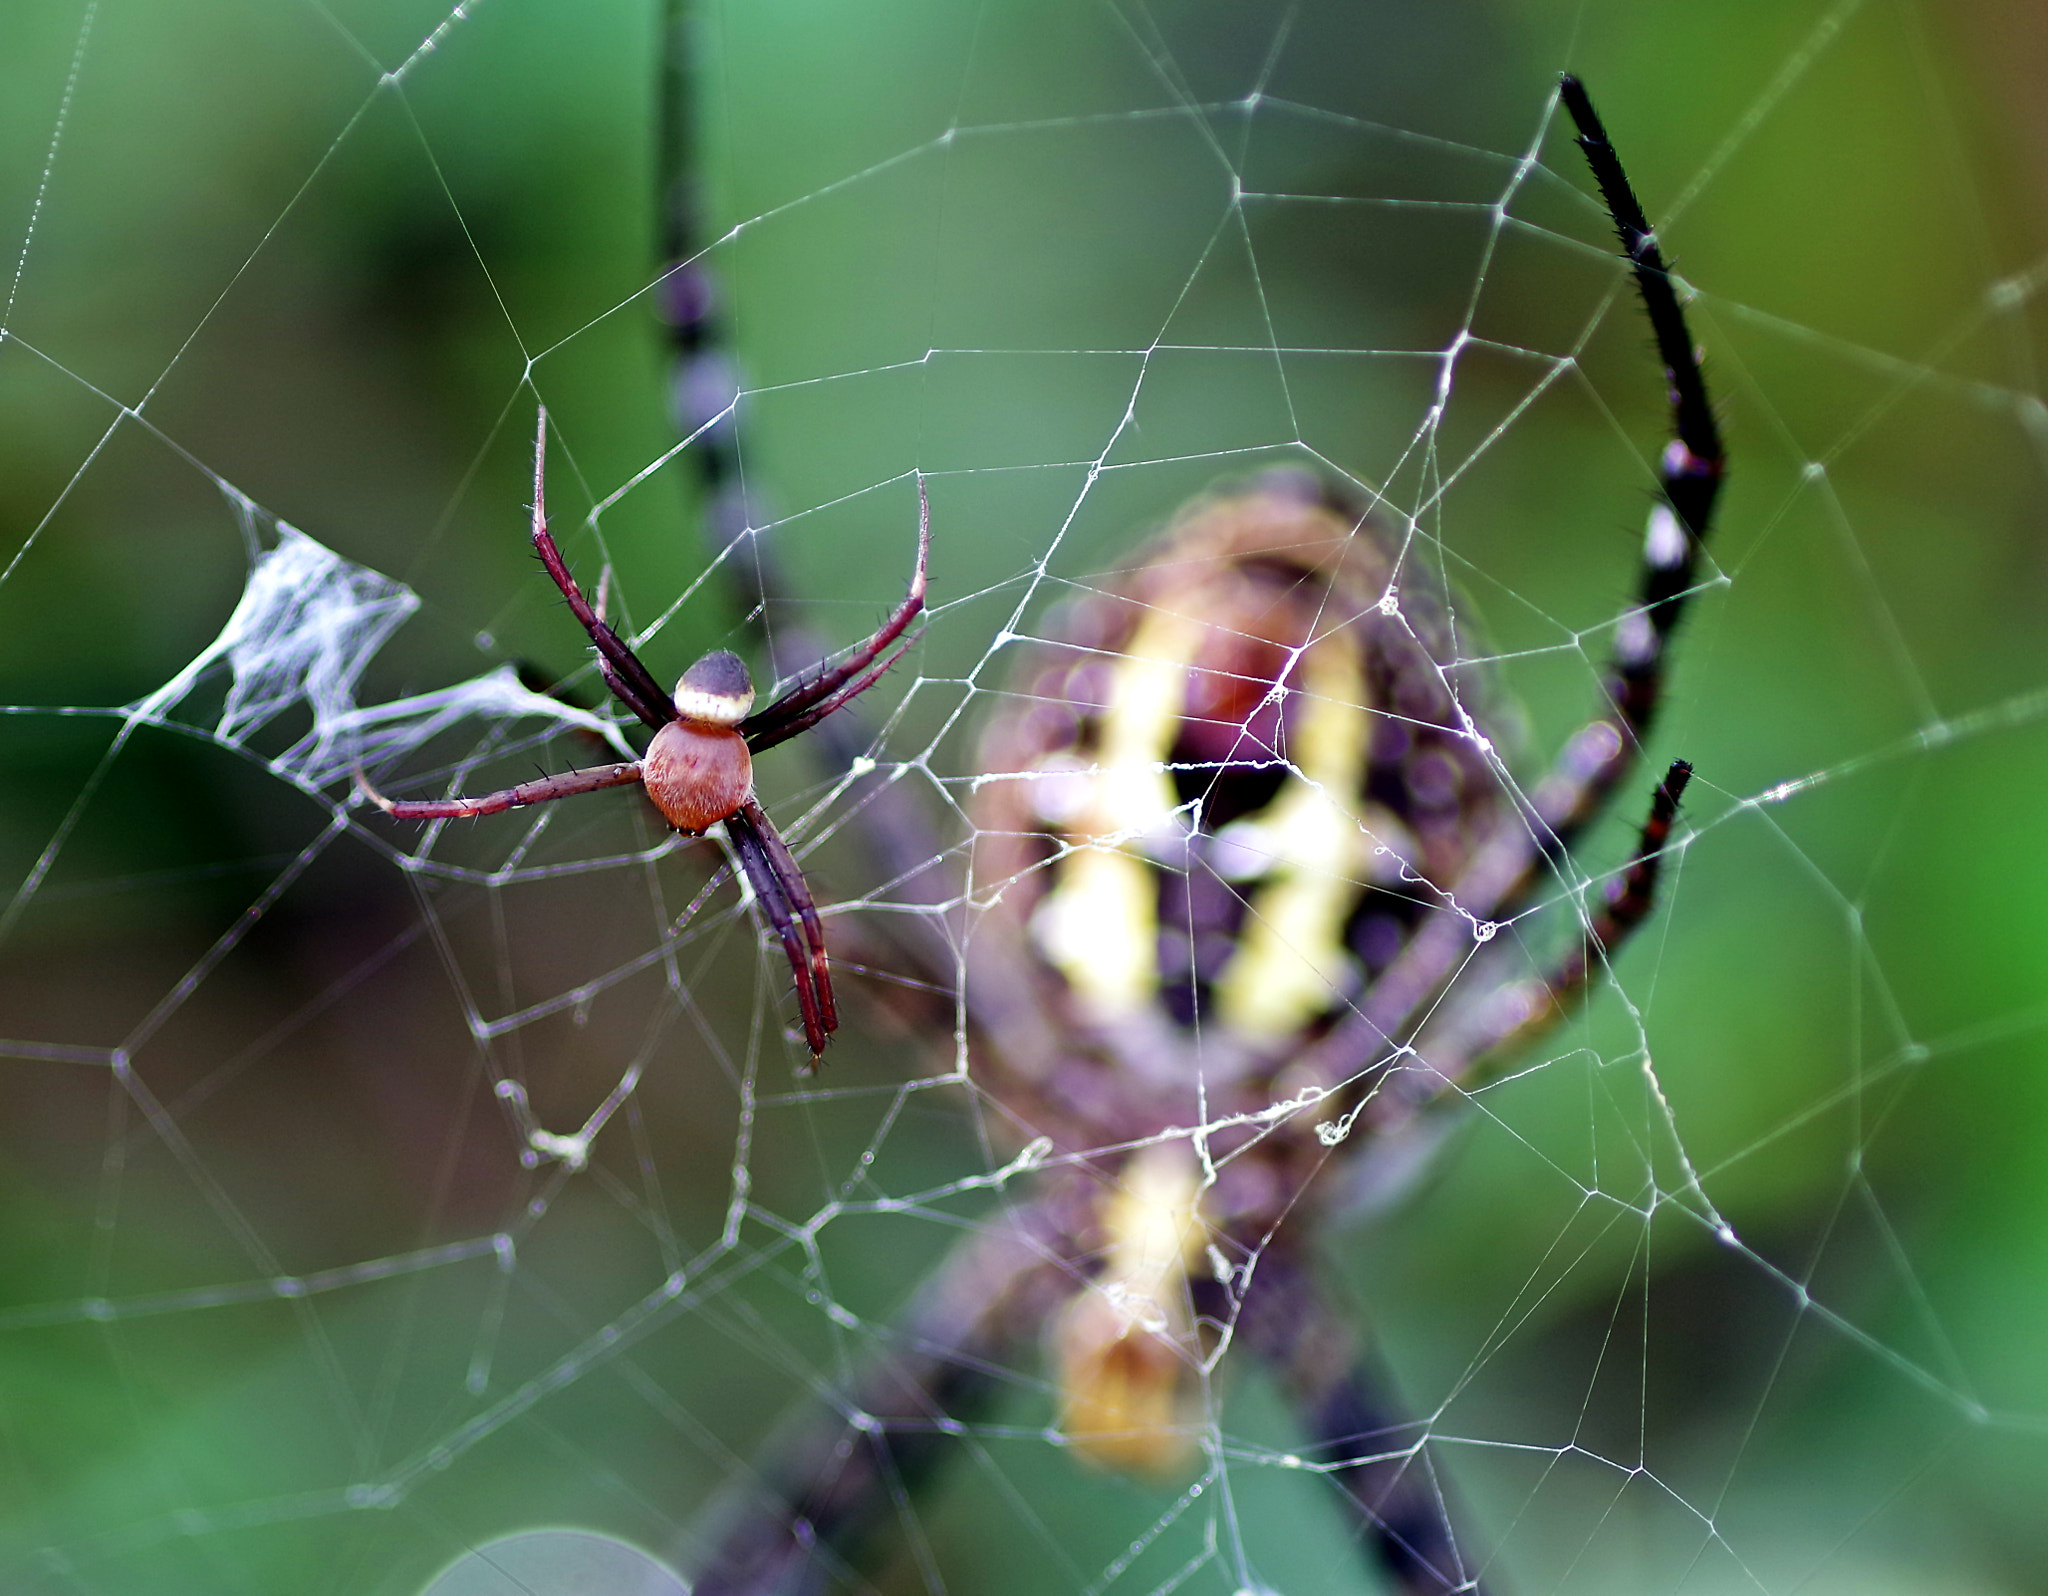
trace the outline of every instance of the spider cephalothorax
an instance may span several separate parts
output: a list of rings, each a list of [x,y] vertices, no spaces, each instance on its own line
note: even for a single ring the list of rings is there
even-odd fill
[[[809,729],[873,685],[910,645],[897,642],[923,607],[930,516],[920,480],[920,534],[916,566],[906,598],[879,630],[836,664],[820,663],[766,708],[753,713],[754,688],[743,661],[726,650],[704,655],[685,671],[672,698],[582,594],[547,527],[544,493],[547,412],[541,410],[536,442],[532,542],[546,569],[595,646],[600,673],[613,694],[655,734],[640,761],[565,773],[473,798],[392,801],[358,777],[363,792],[389,815],[418,820],[478,817],[613,786],[640,783],[663,818],[684,835],[698,835],[720,823],[791,964],[806,1044],[816,1061],[838,1023],[821,923],[798,864],[754,797],[751,756]]]
[[[755,693],[744,663],[731,652],[719,651],[701,657],[683,675],[674,694],[678,717],[657,731],[642,760],[643,784],[651,801],[675,829],[686,835],[697,835],[738,811],[752,795],[752,763],[745,737],[737,729],[751,707]]]

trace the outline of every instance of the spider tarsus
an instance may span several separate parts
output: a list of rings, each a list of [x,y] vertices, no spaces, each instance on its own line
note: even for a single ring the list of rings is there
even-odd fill
[[[367,776],[359,765],[353,768],[354,784],[361,795],[388,814],[396,813],[396,804],[378,791],[370,782]]]
[[[545,451],[548,415],[546,407],[544,404],[537,406],[537,427],[535,447],[535,477],[533,510],[536,526],[544,527],[546,519],[544,493]]]
[[[930,534],[930,510],[926,475],[919,469],[916,474],[920,512],[919,541],[918,554],[908,596],[917,602],[918,610],[922,609],[926,588]]]
[[[1676,434],[1692,458],[1684,472],[1664,471],[1666,492],[1691,536],[1702,537],[1711,513],[1713,494],[1725,469],[1725,456],[1703,379],[1697,346],[1692,342],[1661,245],[1581,80],[1569,72],[1560,76],[1559,95],[1578,131],[1577,137],[1633,271],[1672,390]],[[1703,488],[1697,496],[1674,491],[1674,482],[1698,478]]]

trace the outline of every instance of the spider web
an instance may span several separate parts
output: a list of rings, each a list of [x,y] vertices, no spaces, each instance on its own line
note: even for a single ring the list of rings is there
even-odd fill
[[[642,6],[497,0],[139,8],[92,1],[36,6],[6,23],[5,505],[0,620],[0,1051],[8,1090],[0,1200],[0,1586],[17,1592],[678,1590],[716,1506],[745,1500],[775,1437],[840,1406],[921,1279],[1031,1186],[949,988],[908,976],[890,933],[920,920],[967,936],[988,897],[878,880],[861,835],[878,785],[918,806],[933,880],[965,870],[977,734],[1054,599],[1107,585],[1144,532],[1217,479],[1302,462],[1377,495],[1418,574],[1450,589],[1461,676],[1520,706],[1499,753],[1525,783],[1588,709],[1633,569],[1666,418],[1638,312],[1549,97],[1558,66],[1587,78],[1692,296],[1736,466],[1654,750],[1698,767],[1662,908],[1577,1017],[1437,1127],[1430,1160],[1348,1159],[1355,1199],[1317,1251],[1374,1342],[1418,1460],[1444,1480],[1490,1591],[1986,1591],[2028,1584],[2048,1463],[2039,1340],[2043,1281],[2039,768],[2048,761],[2039,299],[2043,146],[2024,109],[2048,35],[2018,8],[1806,3],[1768,15],[1629,8],[1032,4],[707,7],[704,179],[746,387],[739,446],[763,526],[800,599],[757,618],[853,642],[901,595],[923,474],[934,504],[933,617],[917,653],[865,702],[867,760],[840,776],[800,741],[762,761],[762,790],[826,908],[847,1019],[823,1074],[798,1077],[788,977],[712,842],[679,842],[618,793],[457,827],[397,828],[356,802],[353,768],[410,793],[480,790],[624,749],[581,640],[524,549],[533,409],[550,407],[555,530],[660,671],[722,644],[761,654],[729,591],[755,544],[705,552],[648,309],[655,22]],[[1200,1462],[1167,1484],[1092,1474],[1065,1441],[1036,1341],[866,1560],[880,1589],[1347,1591],[1374,1577],[1270,1381],[1228,1352],[1203,1388]],[[1540,959],[1626,851],[1630,813],[1597,833],[1519,935]]]

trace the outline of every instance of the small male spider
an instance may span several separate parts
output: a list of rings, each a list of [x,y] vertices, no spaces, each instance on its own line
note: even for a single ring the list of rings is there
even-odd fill
[[[822,925],[799,865],[753,794],[752,756],[807,731],[874,685],[914,642],[899,639],[924,606],[929,538],[929,504],[920,478],[920,535],[915,569],[904,601],[878,630],[835,665],[824,661],[798,677],[788,691],[765,708],[749,714],[755,694],[748,670],[738,655],[722,650],[703,655],[684,672],[672,697],[583,595],[547,526],[544,492],[547,413],[541,408],[536,439],[532,540],[541,561],[595,646],[600,674],[612,693],[655,734],[642,760],[557,774],[478,797],[389,800],[358,773],[358,785],[385,813],[408,820],[473,818],[616,786],[639,783],[671,827],[693,837],[720,823],[790,961],[805,1039],[815,1063],[838,1024]]]

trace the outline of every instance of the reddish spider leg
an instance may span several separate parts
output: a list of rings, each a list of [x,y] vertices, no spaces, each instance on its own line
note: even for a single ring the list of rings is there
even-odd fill
[[[725,821],[727,834],[757,897],[775,930],[790,963],[803,1026],[814,1062],[821,1057],[829,1034],[837,1028],[838,1018],[820,917],[796,861],[758,803],[751,799]]]
[[[643,766],[636,762],[568,772],[524,783],[480,797],[454,797],[436,800],[393,800],[378,792],[359,769],[355,775],[358,790],[387,814],[406,821],[481,817],[605,788],[638,783],[643,780]]]
[[[1597,816],[1638,755],[1661,703],[1666,648],[1695,586],[1697,564],[1727,464],[1696,348],[1656,237],[1580,81],[1566,74],[1559,93],[1623,246],[1665,367],[1674,435],[1661,460],[1661,500],[1650,511],[1637,604],[1620,616],[1600,714],[1575,733],[1524,805],[1507,815],[1478,849],[1448,896],[1455,911],[1432,914],[1350,1014],[1319,1043],[1308,1062],[1333,1086],[1407,1034],[1416,1016],[1470,955],[1476,930],[1515,910],[1547,868]],[[1574,955],[1547,982],[1565,1002],[1582,990],[1586,977]],[[1633,921],[1601,950],[1612,952]],[[1471,1056],[1449,1061],[1461,1073]]]
[[[906,640],[891,650],[925,606],[930,535],[930,511],[926,485],[921,473],[917,480],[920,516],[918,551],[913,576],[904,601],[878,631],[837,665],[821,664],[800,677],[773,703],[739,723],[751,751],[758,753],[808,730],[875,684],[902,656],[916,639]]]
[[[616,696],[657,732],[676,718],[673,702],[654,682],[652,676],[585,597],[570,574],[547,527],[544,483],[547,412],[540,408],[536,444],[532,539],[536,550],[572,610],[596,644],[601,674]],[[359,790],[386,813],[400,819],[419,820],[480,817],[615,786],[633,784],[643,780],[643,766],[638,762],[564,773],[521,784],[480,797],[454,797],[437,800],[391,800],[376,790],[360,770],[355,775]],[[654,719],[659,706],[667,708],[666,718]],[[599,605],[604,603],[604,586],[601,581]]]
[[[545,452],[548,412],[540,407],[535,448],[535,473],[531,536],[534,549],[574,615],[596,646],[600,674],[614,695],[652,730],[659,731],[677,718],[675,705],[646,667],[586,599],[569,570],[548,527],[545,499]]]

